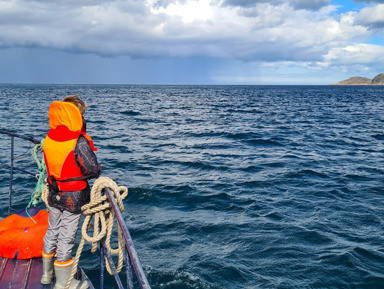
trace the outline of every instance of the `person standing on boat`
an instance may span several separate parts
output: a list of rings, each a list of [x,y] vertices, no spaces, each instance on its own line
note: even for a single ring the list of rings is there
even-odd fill
[[[81,216],[81,207],[90,202],[90,189],[87,179],[100,177],[101,169],[94,152],[97,150],[93,145],[92,139],[85,133],[86,125],[83,117],[87,106],[77,95],[66,96],[63,101],[56,101],[51,104],[49,110],[49,117],[50,129],[44,141],[43,148],[44,156],[47,168],[49,188],[49,226],[44,238],[43,257],[43,275],[41,279],[41,284],[50,284],[56,275],[56,284],[54,289],[63,289],[72,270],[74,261],[72,257],[72,249],[74,245]],[[88,283],[73,279],[69,288],[88,288]],[[56,261],[54,257],[56,253]]]

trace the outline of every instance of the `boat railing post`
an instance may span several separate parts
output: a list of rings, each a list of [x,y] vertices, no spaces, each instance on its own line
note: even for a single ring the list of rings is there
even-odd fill
[[[115,279],[117,285],[119,289],[124,289],[124,287],[118,274],[115,266],[111,255],[108,251],[107,247],[105,245],[103,246],[104,254],[109,264],[109,266]]]
[[[100,289],[104,289],[104,277],[105,269],[104,260],[105,260],[109,263],[109,267],[111,270],[115,279],[117,285],[119,289],[124,289],[123,285],[118,274],[111,255],[107,249],[106,245],[105,244],[105,237],[100,240]],[[101,193],[103,197],[105,194],[104,189]],[[134,287],[130,288],[128,289],[134,289],[132,288]]]
[[[14,157],[14,137],[15,136],[11,135],[11,156],[10,173],[9,191],[8,206],[8,215],[12,214],[11,213],[12,199],[12,195],[13,177]]]
[[[132,269],[130,264],[129,255],[127,248],[125,248],[124,261],[125,259],[126,269],[126,273],[127,285],[128,289],[133,289],[133,280]]]
[[[103,246],[103,242],[100,242],[100,289],[104,289],[104,260],[105,258]]]
[[[14,138],[20,138],[31,142],[35,144],[39,144],[40,142],[33,138],[20,135],[8,131],[2,130],[0,128],[0,134],[9,135],[11,138],[11,162],[9,167],[5,165],[5,167],[10,169],[9,193],[8,204],[8,215],[12,214],[11,213],[12,207],[12,201],[13,183],[13,179],[14,171],[19,171],[27,173],[31,175],[35,176],[35,174],[19,168],[14,166],[14,160],[15,162],[14,153]]]

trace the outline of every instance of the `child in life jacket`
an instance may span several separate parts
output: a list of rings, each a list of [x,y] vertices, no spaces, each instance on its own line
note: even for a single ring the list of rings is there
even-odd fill
[[[100,177],[101,169],[94,152],[97,150],[93,145],[92,139],[86,134],[86,128],[83,116],[87,107],[83,101],[76,95],[71,95],[60,101],[56,101],[51,104],[49,110],[49,117],[50,129],[43,143],[43,151],[47,169],[49,188],[49,226],[44,238],[43,257],[43,275],[41,279],[41,284],[50,284],[56,275],[56,284],[54,289],[63,289],[72,270],[73,264],[72,251],[75,241],[76,234],[81,218],[81,207],[90,202],[90,188],[87,179]],[[69,288],[79,288],[84,289],[88,288],[88,283],[79,281],[74,278],[71,283]],[[56,253],[56,261],[54,257]]]

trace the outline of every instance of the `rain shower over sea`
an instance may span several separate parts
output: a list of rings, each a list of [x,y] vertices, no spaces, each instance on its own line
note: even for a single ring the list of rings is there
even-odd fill
[[[152,288],[182,289],[255,288],[384,288],[384,86],[146,86],[124,85],[22,85],[0,84],[0,128],[42,139],[48,131],[48,108],[51,102],[76,93],[89,104],[86,114],[87,130],[98,148],[97,155],[103,169],[102,174],[129,188],[129,195],[125,200],[124,218],[131,234],[140,259]],[[98,256],[91,254],[89,245],[87,253],[83,253],[80,265],[96,285],[99,277]],[[19,177],[14,203],[21,207],[28,205],[25,195],[33,192],[35,180],[24,180]],[[7,213],[8,172],[0,171],[0,202],[2,218]],[[8,146],[6,141],[0,140],[1,147]],[[20,151],[19,158],[26,157]]]

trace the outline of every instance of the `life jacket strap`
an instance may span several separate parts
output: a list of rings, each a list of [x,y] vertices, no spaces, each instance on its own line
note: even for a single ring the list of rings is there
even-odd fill
[[[71,178],[65,179],[60,180],[56,178],[52,175],[51,175],[47,177],[50,188],[55,192],[59,192],[59,188],[57,182],[68,182],[75,181],[86,180],[92,178],[92,176],[90,175],[83,175],[85,176]]]

